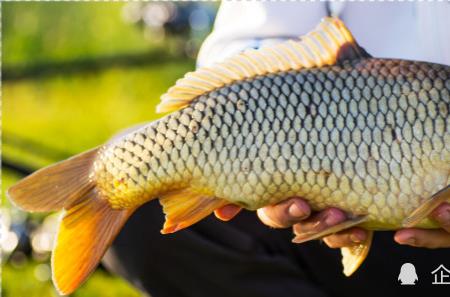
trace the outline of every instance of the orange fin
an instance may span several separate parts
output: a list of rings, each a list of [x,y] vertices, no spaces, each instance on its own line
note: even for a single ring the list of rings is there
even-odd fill
[[[8,190],[7,194],[12,202],[19,207],[28,211],[48,211],[59,210],[75,203],[94,186],[90,178],[90,174],[93,162],[97,154],[98,148],[80,154],[66,160],[44,168],[37,171],[21,180],[10,188]]]
[[[402,222],[402,226],[406,228],[412,227],[416,225],[421,221],[427,217],[437,206],[446,201],[450,201],[450,184],[444,188],[430,197],[430,198],[425,201],[416,209]]]
[[[368,236],[366,241],[356,246],[349,247],[345,247],[341,248],[343,271],[344,275],[349,276],[351,275],[361,266],[368,254],[373,240],[373,236],[374,232],[368,229]]]
[[[216,209],[230,203],[225,200],[218,198],[189,189],[185,189],[183,190],[167,194],[163,196],[159,199],[160,203],[163,207],[163,210],[166,216],[166,220],[163,228],[161,231],[162,234],[172,233],[185,228],[199,221],[212,213]]]
[[[92,189],[85,197],[83,201],[69,209],[66,213],[63,214],[52,255],[52,261],[53,281],[55,286],[60,294],[65,295],[70,294],[82,284],[96,267],[103,256],[106,250],[112,242],[134,209],[124,210],[116,210],[112,209],[107,201],[99,196],[96,190]]]
[[[297,243],[301,243],[312,240],[321,238],[323,237],[349,228],[360,224],[366,221],[369,218],[366,216],[360,216],[352,219],[347,220],[341,223],[327,228],[319,232],[307,232],[297,235],[292,241],[292,242]]]
[[[91,174],[92,166],[98,153],[97,148],[40,170],[23,179],[9,189],[8,194],[10,198],[17,206],[29,211],[48,211],[66,209],[60,224],[52,255],[53,282],[59,293],[64,295],[72,293],[85,280],[98,264],[106,250],[134,209],[124,210],[113,210],[107,201],[98,195]]]
[[[161,102],[157,107],[157,112],[171,112],[185,107],[196,98],[201,95],[234,82],[247,79],[266,74],[292,70],[297,70],[336,64],[343,61],[371,57],[368,53],[358,45],[351,33],[340,19],[328,17],[324,19],[314,30],[298,39],[284,42],[255,50],[251,49],[230,57],[209,67],[202,67],[193,72],[189,72],[164,94],[161,98]]]

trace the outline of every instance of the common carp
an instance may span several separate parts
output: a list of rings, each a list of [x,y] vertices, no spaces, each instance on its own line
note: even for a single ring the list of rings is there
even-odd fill
[[[109,143],[38,171],[20,181],[8,190],[11,200],[18,206],[28,211],[51,211],[64,210],[52,256],[53,281],[59,292],[65,295],[73,292],[95,268],[110,244],[134,210],[148,201],[158,198],[167,217],[161,233],[171,233],[192,225],[222,206],[233,204],[252,210],[280,202],[292,196],[302,196],[316,210],[337,206],[349,214],[349,220],[319,233],[302,234],[293,239],[295,243],[322,237],[356,225],[370,230],[369,240],[356,247],[342,249],[344,273],[349,276],[360,266],[369,251],[374,230],[393,230],[408,226],[424,228],[438,228],[427,216],[439,203],[449,200],[450,146],[449,106],[450,102],[450,67],[431,63],[371,57],[354,39],[351,33],[338,18],[326,18],[310,33],[298,39],[255,50],[247,50],[212,66],[188,73],[163,95],[158,111],[171,113],[158,120],[113,138]]]

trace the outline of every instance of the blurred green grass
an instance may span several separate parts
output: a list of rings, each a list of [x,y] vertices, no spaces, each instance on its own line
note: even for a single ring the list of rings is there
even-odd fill
[[[33,2],[14,2],[10,3],[3,3],[2,7],[3,37],[3,66],[8,67],[14,65],[28,65],[43,62],[53,62],[80,59],[92,56],[105,55],[111,55],[124,52],[138,52],[152,48],[155,45],[144,41],[141,32],[134,27],[123,23],[122,16],[123,3],[105,2],[78,3],[72,2],[49,2],[45,3]]]
[[[46,79],[18,81],[5,83],[3,89],[4,135],[16,135],[38,143],[43,143],[55,149],[73,154],[97,146],[105,141],[120,130],[137,123],[151,121],[161,116],[154,113],[160,96],[175,80],[194,66],[188,61],[184,63],[167,63],[163,66],[125,69],[111,69],[95,75],[77,75],[63,76]],[[25,162],[35,168],[41,167],[54,160],[36,160],[31,156],[24,155],[5,144],[3,148],[4,154],[20,162]]]
[[[101,144],[120,130],[139,123],[152,121],[160,117],[154,112],[160,96],[175,80],[194,67],[194,61],[187,59],[136,67],[108,68],[102,72],[61,74],[44,78],[38,77],[22,80],[7,80],[2,87],[2,118],[3,140],[15,140],[2,142],[2,154],[10,161],[34,170],[62,159],[60,155],[33,153],[33,145],[41,145],[44,151],[46,147],[71,155]],[[124,3],[101,3],[13,2],[2,4],[3,27],[2,62],[5,68],[26,67],[42,63],[54,63],[119,54],[148,51],[165,45],[155,45],[147,41],[138,27],[124,22],[121,16]],[[17,267],[8,262],[3,263],[3,297],[25,296],[34,297],[48,297],[57,296],[50,281],[39,281],[35,276],[36,262],[30,259],[24,267]],[[141,296],[138,292],[123,280],[99,270],[73,296],[84,297]],[[4,194],[7,188],[22,177],[17,172],[2,168],[2,205],[11,207]],[[27,139],[22,145],[17,145],[17,139]],[[34,217],[42,218],[42,214]]]
[[[10,296],[17,297],[21,296],[38,297],[55,297],[59,296],[50,281],[41,281],[36,278],[36,271],[43,265],[36,262],[30,262],[22,267],[14,267],[11,265],[5,265],[2,272],[3,292],[3,296]],[[77,297],[138,297],[142,295],[120,278],[114,277],[102,271],[96,271],[91,277],[88,282],[70,296]]]

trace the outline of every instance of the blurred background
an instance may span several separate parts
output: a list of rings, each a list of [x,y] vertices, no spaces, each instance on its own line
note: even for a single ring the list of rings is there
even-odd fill
[[[18,296],[37,297],[58,296],[52,285],[49,258],[57,222],[58,214],[27,214],[12,206],[4,194],[6,189],[19,179],[40,168],[103,143],[119,130],[138,123],[151,121],[159,117],[154,111],[161,94],[186,72],[193,69],[195,64],[194,58],[202,41],[210,31],[217,7],[214,3],[174,2],[126,3],[71,2],[11,2],[2,4],[2,131],[2,202],[0,210],[0,246],[2,254],[2,296]],[[80,290],[71,296],[141,296],[138,292],[125,281],[112,275],[100,267]]]

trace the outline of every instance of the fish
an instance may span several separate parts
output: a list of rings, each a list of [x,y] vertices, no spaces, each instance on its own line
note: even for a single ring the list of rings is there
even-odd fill
[[[348,276],[355,272],[368,255],[374,231],[393,230],[405,227],[438,228],[436,223],[427,218],[431,211],[450,197],[450,129],[449,120],[450,66],[431,63],[373,57],[360,46],[339,18],[325,18],[309,33],[301,37],[258,49],[249,49],[215,64],[188,73],[163,95],[156,111],[166,114],[162,118],[122,133],[103,145],[37,171],[11,187],[7,193],[15,205],[27,211],[63,211],[52,255],[52,275],[54,284],[60,294],[71,294],[86,280],[129,217],[144,203],[158,199],[165,214],[165,222],[161,232],[166,235],[188,227],[225,205],[232,204],[251,210],[278,203],[292,196],[301,196],[317,211],[330,207],[338,207],[348,214],[349,220],[320,232],[299,234],[292,240],[298,243],[319,238],[355,226],[369,230],[369,239],[357,246],[342,248],[344,274]]]

